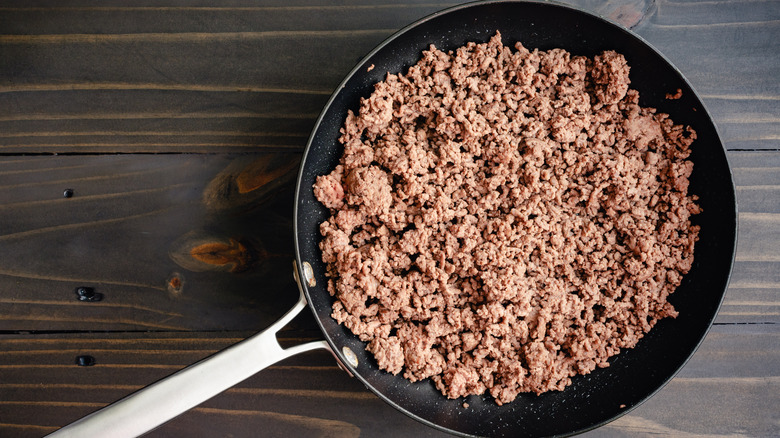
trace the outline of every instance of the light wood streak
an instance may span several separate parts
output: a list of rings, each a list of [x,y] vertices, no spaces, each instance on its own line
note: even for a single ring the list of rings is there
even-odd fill
[[[240,12],[249,11],[307,11],[336,10],[340,11],[353,10],[401,9],[412,8],[447,7],[455,3],[393,3],[395,4],[371,5],[322,5],[300,6],[186,6],[140,6],[134,7],[122,6],[88,7],[68,6],[62,7],[56,6],[48,8],[34,7],[0,7],[0,11],[21,12],[33,11],[37,12],[60,11],[79,11],[122,12],[145,11],[157,12],[168,11],[200,11],[209,12],[236,11]]]
[[[758,116],[754,117],[746,116],[738,117],[740,116],[733,116],[726,118],[721,118],[717,120],[717,124],[751,124],[776,123],[780,123],[780,118],[776,117],[772,117]]]
[[[99,362],[91,367],[118,369],[155,369],[178,370],[190,365],[190,363],[174,364],[129,364],[101,363]],[[73,369],[77,367],[75,364],[0,364],[0,369]],[[283,370],[312,371],[319,372],[329,370],[340,370],[339,366],[283,366],[271,365],[265,369],[272,370]]]
[[[736,173],[739,172],[746,173],[755,173],[759,172],[764,173],[778,173],[780,176],[780,167],[732,167],[732,171]]]
[[[54,200],[48,199],[29,201],[25,201],[13,203],[0,204],[0,210],[5,209],[9,210],[34,207],[50,204],[54,202],[73,204],[85,202],[111,200],[124,198],[130,196],[140,196],[156,193],[163,193],[175,189],[192,185],[188,183],[180,183],[152,189],[142,189],[117,193],[113,193],[92,195],[85,195],[72,198],[63,198]]]
[[[676,7],[685,7],[690,6],[694,7],[702,5],[732,5],[734,2],[726,1],[713,1],[709,0],[693,1],[683,0],[685,1],[665,0],[659,0],[659,3],[664,4],[674,5]],[[766,1],[768,0],[741,0],[741,4],[754,3],[769,3],[774,0]]]
[[[0,315],[0,321],[38,321],[64,323],[71,322],[71,323],[94,324],[110,324],[114,325],[118,324],[132,326],[137,326],[157,329],[172,330],[180,330],[182,327],[171,325],[144,321],[135,319],[131,320],[124,317],[114,317],[98,318],[79,316],[81,317],[70,317],[59,315],[55,317],[51,316],[23,315]]]
[[[44,407],[86,407],[99,408],[105,406],[105,403],[87,402],[78,402],[56,401],[12,401],[0,400],[0,406],[16,405],[20,405]]]
[[[158,369],[175,371],[183,368],[190,364],[169,365],[167,364],[114,364],[100,363],[99,360],[96,364],[91,366],[90,368],[124,369],[142,370],[145,369]],[[30,369],[53,370],[73,369],[78,366],[74,364],[0,364],[0,370],[7,369]]]
[[[780,96],[772,95],[751,95],[729,94],[705,94],[700,96],[705,99],[735,100],[748,100],[771,101],[775,101],[780,100]]]
[[[4,298],[0,297],[0,303],[5,304],[31,305],[38,306],[64,306],[83,307],[85,304],[75,300],[71,301],[47,300],[35,300],[11,298]],[[168,312],[151,307],[134,304],[128,304],[102,301],[97,303],[92,303],[93,306],[100,307],[128,309],[132,309],[154,313],[172,317],[183,317],[184,315],[180,313]],[[0,355],[4,353],[0,352]]]
[[[743,185],[739,185],[735,187],[738,191],[741,190],[779,190],[780,186],[776,185]]]
[[[337,365],[327,366],[299,366],[277,365],[272,365],[266,368],[267,370],[286,371],[298,371],[318,373],[329,371],[335,371],[344,372]],[[136,368],[175,369],[180,369],[192,364],[188,362],[175,365],[133,364],[97,364],[92,366],[99,366],[110,368]],[[0,365],[0,368],[23,368],[27,366],[39,368],[71,368],[76,365],[43,365],[31,364],[29,365]],[[221,350],[213,350],[211,354],[216,353]],[[190,350],[181,352],[184,354]]]
[[[732,281],[727,288],[732,289],[780,289],[780,282],[766,282],[762,283],[758,282],[750,282],[746,281],[740,282],[736,282]]]
[[[66,344],[75,344],[79,345],[90,344],[94,344],[105,345],[106,343],[117,344],[159,343],[168,343],[181,344],[185,342],[214,343],[229,345],[243,340],[246,338],[214,338],[189,336],[191,337],[175,337],[171,338],[163,337],[151,337],[144,339],[134,338],[130,339],[116,338],[62,338],[58,337],[52,338],[36,338],[32,340],[25,338],[19,338],[5,339],[0,336],[0,344],[17,344],[26,345],[49,344],[61,345]]]
[[[136,149],[140,147],[147,148],[170,148],[174,149],[179,148],[208,147],[219,147],[226,148],[231,147],[254,148],[301,149],[304,145],[265,144],[251,143],[151,143],[142,143],[60,143],[20,144],[10,144],[0,145],[0,152],[4,149],[47,149],[55,147],[84,147],[107,148],[121,148]]]
[[[739,220],[756,220],[776,222],[780,225],[780,213],[773,213],[751,212],[739,212]],[[780,188],[780,186],[774,186],[772,187]]]
[[[672,379],[670,383],[683,384],[696,384],[719,385],[734,384],[741,385],[754,385],[761,384],[780,385],[780,376],[743,377],[730,377],[693,377],[689,378],[681,377],[676,377]]]
[[[701,29],[712,30],[712,28],[731,28],[758,27],[768,27],[776,24],[780,24],[780,20],[767,20],[765,21],[755,21],[733,22],[720,22],[701,24],[653,24],[653,28],[662,29]]]
[[[37,137],[83,136],[190,136],[226,136],[249,137],[308,137],[308,133],[288,132],[252,132],[230,131],[102,131],[82,132],[72,131],[46,132],[36,131],[34,132],[0,133],[0,138]]]
[[[0,122],[9,121],[43,121],[66,120],[115,120],[160,119],[228,119],[237,118],[260,119],[270,118],[277,119],[314,119],[320,114],[316,113],[267,113],[245,112],[221,112],[217,113],[120,113],[80,114],[36,114],[8,115],[0,116]]]
[[[359,392],[351,391],[300,389],[234,387],[224,391],[229,394],[259,396],[267,396],[313,398],[339,399],[358,400],[377,400],[377,396],[367,390]],[[44,390],[84,390],[88,391],[105,390],[111,390],[136,391],[144,387],[143,385],[101,384],[56,383],[52,384],[47,383],[43,384],[4,384],[0,383],[0,389]]]
[[[33,174],[37,173],[46,174],[52,171],[72,170],[93,168],[95,164],[79,164],[77,165],[66,166],[56,167],[45,167],[25,169],[19,169],[0,171],[0,176],[16,175],[25,174]],[[0,150],[4,147],[0,145]],[[39,161],[39,158],[35,159]]]
[[[734,142],[746,142],[751,141],[774,140],[780,140],[780,136],[776,135],[765,135],[767,136],[747,137],[738,137],[728,138],[727,142],[733,143]]]
[[[724,306],[728,305],[729,306],[757,306],[761,307],[766,306],[780,306],[780,301],[776,302],[754,301],[731,301],[727,302],[724,302]]]
[[[134,177],[144,175],[149,175],[167,171],[180,167],[177,165],[172,165],[163,167],[155,168],[133,172],[124,172],[117,174],[89,176],[78,177],[56,180],[45,180],[34,182],[30,182],[15,184],[4,185],[0,186],[0,190],[35,187],[41,186],[79,183],[111,180],[115,180],[122,178]],[[33,169],[28,172],[45,172],[45,170]],[[0,171],[0,176],[6,175],[5,172]],[[61,169],[59,168],[53,168],[48,171]],[[79,167],[93,167],[88,165],[86,166],[76,166]]]
[[[54,383],[49,383],[27,384],[20,383],[8,384],[0,383],[0,389],[11,389],[38,390],[42,389],[51,390],[57,389],[60,390],[64,389],[83,390],[99,390],[112,389],[130,391],[136,391],[144,386],[142,385],[107,384],[103,385],[97,384]]]
[[[173,43],[192,42],[199,43],[215,41],[254,40],[269,38],[287,38],[291,37],[306,38],[323,38],[327,37],[348,38],[375,35],[388,35],[398,29],[361,29],[359,30],[291,30],[240,32],[220,32],[216,33],[194,32],[166,33],[97,34],[53,34],[31,35],[0,35],[0,44],[58,44],[89,43],[93,44],[102,43],[134,42],[157,43]]]
[[[0,276],[5,276],[17,278],[24,278],[36,280],[41,280],[76,283],[124,286],[144,288],[162,291],[167,291],[167,287],[136,282],[120,281],[106,279],[90,278],[68,277],[49,275],[27,272],[17,272],[4,270],[0,269]],[[94,225],[96,222],[82,224],[74,224],[80,226]],[[0,236],[0,240],[4,240],[4,236]],[[15,233],[14,236],[22,233]],[[59,228],[57,227],[48,227],[51,228]],[[118,223],[120,220],[116,220]],[[75,225],[73,228],[77,228]]]
[[[22,424],[4,423],[0,422],[0,428],[26,429],[39,430],[45,432],[50,432],[55,430],[59,428],[59,426],[44,426],[38,425]]]
[[[332,94],[332,90],[293,89],[260,87],[252,85],[224,85],[186,84],[174,83],[170,84],[152,83],[99,82],[90,82],[88,83],[41,84],[0,84],[0,93],[51,91],[76,91],[99,90],[120,90],[124,91],[131,90],[181,91],[210,92],[262,93],[283,94],[297,94],[328,95]]]
[[[208,355],[213,354],[219,350],[209,349],[194,349],[182,350],[160,349],[134,349],[130,350],[103,348],[87,348],[81,347],[79,348],[67,348],[55,350],[22,350],[4,351],[0,352],[0,356],[13,355],[55,355],[69,353],[78,353],[87,351],[94,354],[118,354],[125,353],[135,355],[171,355],[180,356],[184,354],[193,355]],[[4,386],[0,383],[0,387]]]

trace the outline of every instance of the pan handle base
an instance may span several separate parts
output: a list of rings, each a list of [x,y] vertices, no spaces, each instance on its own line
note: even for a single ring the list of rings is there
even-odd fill
[[[276,337],[279,331],[308,305],[301,287],[297,303],[286,314],[267,329],[253,336],[132,394],[48,435],[53,438],[84,437],[128,438],[140,436],[250,377],[265,368],[291,356],[311,350],[323,348],[332,352],[327,342],[323,340],[298,345],[285,349],[280,346]]]

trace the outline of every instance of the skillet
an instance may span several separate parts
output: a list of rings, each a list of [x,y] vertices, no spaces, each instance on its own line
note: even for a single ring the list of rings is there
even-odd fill
[[[305,150],[297,181],[294,216],[296,278],[300,287],[300,298],[295,307],[269,329],[55,432],[52,436],[138,436],[274,363],[298,352],[319,348],[329,348],[340,364],[376,395],[400,411],[431,427],[460,436],[565,436],[585,432],[620,417],[656,393],[682,368],[706,335],[722,302],[732,269],[736,244],[737,212],[733,180],[717,130],[701,100],[681,73],[661,54],[632,32],[588,13],[555,3],[486,1],[453,7],[419,20],[394,34],[362,59],[337,88],[318,119]],[[317,176],[329,173],[336,165],[343,149],[337,140],[348,109],[358,109],[360,99],[368,96],[387,73],[405,73],[431,44],[447,52],[469,42],[485,42],[499,30],[506,45],[519,41],[529,49],[563,48],[574,55],[592,56],[610,49],[623,54],[631,67],[631,87],[640,91],[640,104],[669,114],[675,123],[693,126],[698,135],[690,158],[695,164],[688,191],[698,196],[703,212],[691,218],[702,229],[695,247],[693,267],[669,300],[680,313],[676,319],[663,319],[632,349],[624,350],[610,360],[610,366],[573,379],[573,383],[563,391],[521,395],[514,402],[499,406],[487,395],[448,400],[428,380],[413,383],[380,370],[357,337],[330,317],[332,303],[319,248],[319,224],[329,217],[329,211],[315,199],[312,188]],[[308,304],[326,339],[282,350],[276,341],[275,334]],[[665,96],[680,89],[682,98],[671,101]]]

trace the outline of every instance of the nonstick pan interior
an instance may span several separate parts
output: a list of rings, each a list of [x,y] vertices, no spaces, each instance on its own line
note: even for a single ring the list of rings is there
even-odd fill
[[[459,435],[494,436],[545,436],[568,435],[586,431],[619,417],[655,393],[680,369],[697,348],[714,319],[727,286],[733,262],[736,236],[736,206],[734,186],[724,150],[711,118],[692,88],[677,69],[644,41],[623,28],[586,13],[559,4],[527,2],[483,2],[448,9],[421,20],[399,31],[364,58],[341,84],[321,114],[306,149],[298,181],[295,211],[296,252],[299,266],[306,261],[313,269],[316,286],[304,285],[309,303],[329,343],[354,375],[381,398],[408,415],[433,427]],[[405,73],[431,44],[442,50],[454,49],[470,41],[485,42],[499,30],[506,46],[519,41],[529,49],[563,48],[575,55],[593,56],[607,49],[623,53],[631,67],[631,87],[639,91],[641,104],[670,114],[675,123],[690,125],[699,133],[691,156],[694,166],[689,192],[698,195],[703,212],[692,219],[702,228],[695,249],[694,266],[670,300],[680,314],[676,319],[664,319],[632,349],[623,351],[609,361],[611,366],[574,379],[565,391],[523,395],[511,403],[498,407],[488,395],[448,400],[427,380],[415,383],[379,370],[362,342],[330,317],[332,298],[327,291],[327,281],[318,246],[320,239],[318,226],[330,213],[313,196],[312,187],[317,176],[331,172],[343,151],[337,140],[348,109],[357,110],[360,98],[369,96],[375,83],[384,79],[385,73]],[[358,357],[356,367],[343,355],[346,346]],[[666,99],[666,94],[681,89],[682,97],[677,100]]]

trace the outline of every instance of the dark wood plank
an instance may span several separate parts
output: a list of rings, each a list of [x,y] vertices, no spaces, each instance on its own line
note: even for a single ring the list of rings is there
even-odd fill
[[[0,330],[186,330],[261,329],[282,315],[297,297],[292,277],[292,194],[290,190],[300,157],[296,154],[258,154],[237,156],[153,155],[30,157],[10,160],[0,165],[0,214],[3,222],[0,237],[0,280],[14,287],[0,288]],[[210,263],[192,255],[193,250],[208,243],[245,248],[232,260]],[[81,286],[90,286],[105,297],[101,302],[78,302],[74,290]],[[63,197],[64,189],[74,189],[72,198]]]
[[[780,197],[780,152],[763,152],[733,151],[728,154],[737,190],[737,198],[739,206],[739,231],[735,266],[729,288],[716,321],[720,323],[780,323],[780,302],[777,298],[780,293],[780,246],[777,242],[780,237],[780,206],[777,202]]]
[[[4,376],[0,389],[0,436],[39,436],[115,400],[237,341],[250,334],[249,333],[125,334],[60,336],[0,336],[0,372]],[[332,436],[337,432],[352,436],[381,434],[389,428],[406,436],[444,436],[395,411],[338,368],[329,352],[313,352],[294,357],[272,367],[157,430],[148,436],[170,436],[189,435],[194,428],[207,436],[295,436],[299,435]],[[81,367],[74,364],[74,357],[86,354],[95,357],[95,366]],[[284,338],[279,341],[286,345],[308,340],[299,336]]]
[[[720,10],[720,14],[709,14],[706,22],[692,15],[692,11],[702,7],[698,4],[658,1],[658,12],[650,17],[647,22],[636,30],[652,44],[658,47],[694,84],[700,93],[723,95],[746,95],[745,90],[754,90],[754,96],[760,98],[777,97],[780,90],[776,81],[769,80],[778,66],[776,37],[780,31],[780,6],[775,2],[761,2],[753,5],[752,13],[726,15],[729,10],[727,3],[711,4],[705,7]],[[683,40],[686,44],[677,44]]]
[[[173,3],[144,7],[113,5],[54,8],[8,7],[1,16],[0,59],[18,59],[0,72],[0,152],[188,152],[254,150],[261,148],[301,150],[324,101],[357,60],[394,31],[418,18],[457,2],[428,4],[331,5],[266,5],[250,3],[244,5],[215,7],[184,6]],[[44,24],[33,27],[24,25],[31,17]]]
[[[44,8],[7,7],[2,15],[4,34],[0,36],[0,58],[17,60],[0,71],[0,153],[58,152],[175,152],[244,151],[260,147],[301,150],[323,102],[356,61],[388,35],[417,18],[456,2],[430,3],[271,6],[249,2],[234,6],[186,6],[165,2],[144,7],[116,5]],[[777,2],[756,0],[744,9],[750,13],[732,16],[722,3],[706,3],[703,8],[687,3],[657,2],[657,7],[644,10],[645,1],[628,2],[635,13],[644,14],[635,30],[657,47],[684,72],[709,105],[729,149],[774,149],[778,138],[778,90],[773,72],[777,71],[776,43],[780,13]],[[620,12],[595,2],[571,0],[574,4],[620,20]],[[30,17],[39,17],[37,26],[25,26]],[[704,25],[702,16],[716,22]]]
[[[696,353],[676,377],[658,393],[628,415],[591,434],[593,436],[727,436],[731,435],[756,436],[776,436],[780,431],[780,425],[776,423],[775,407],[780,400],[780,380],[777,376],[777,363],[780,352],[780,334],[776,325],[756,325],[726,326],[716,325]]]
[[[86,334],[64,337],[55,335],[0,336],[0,371],[4,376],[0,389],[0,436],[37,436],[69,422],[243,338],[247,332],[225,333],[153,334]],[[318,436],[330,436],[337,432],[353,436],[392,436],[440,436],[435,431],[403,416],[381,401],[338,368],[327,352],[313,352],[291,358],[264,371],[176,419],[148,436],[187,436],[197,429],[209,436],[293,436],[312,433]],[[692,359],[668,385],[648,401],[624,417],[594,432],[589,436],[636,436],[640,434],[660,434],[674,436],[714,434],[722,435],[771,436],[780,431],[773,418],[774,408],[780,400],[780,381],[776,375],[780,352],[780,332],[777,325],[716,325]],[[77,355],[92,355],[97,363],[93,367],[79,367],[73,362]],[[293,332],[286,332],[282,343],[291,344],[306,340]]]
[[[780,131],[780,118],[778,114],[778,105],[780,105],[780,98],[776,95],[739,95],[717,94],[704,94],[703,99],[706,106],[712,114],[726,148],[730,150],[777,150]]]
[[[275,5],[257,2],[246,2],[242,4],[175,4],[178,2],[157,2],[153,5],[140,6],[117,2],[100,3],[92,6],[72,5],[37,7],[0,7],[0,26],[5,34],[24,35],[100,34],[221,33],[228,29],[234,32],[279,31],[330,31],[343,29],[378,28],[397,28],[399,24],[411,22],[425,15],[457,3],[452,1],[366,4],[323,2],[279,3]],[[41,20],[40,24],[32,28],[23,24],[33,20]]]
[[[780,6],[777,2],[757,0],[740,3],[738,13],[726,2],[692,1],[656,1],[656,11],[634,29],[657,48],[677,66],[703,98],[719,127],[725,145],[729,150],[777,149],[780,93],[774,72],[779,68],[777,38],[780,33]]]

